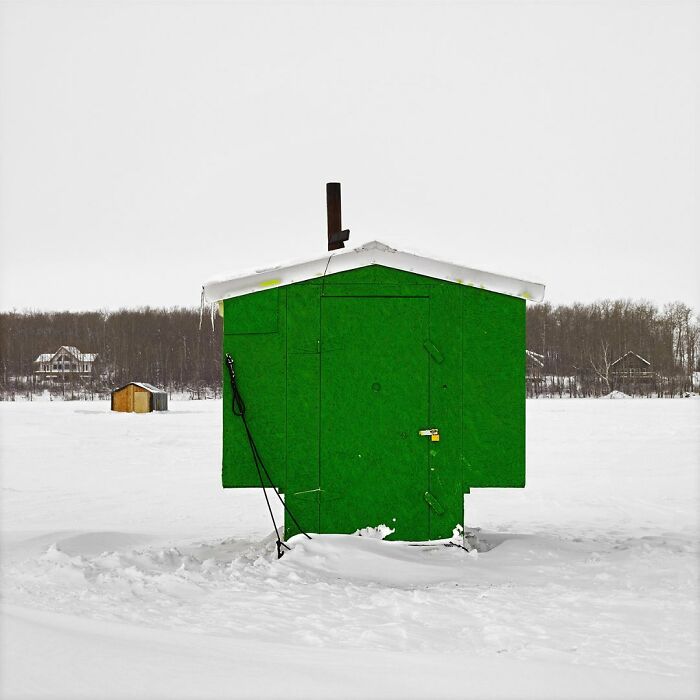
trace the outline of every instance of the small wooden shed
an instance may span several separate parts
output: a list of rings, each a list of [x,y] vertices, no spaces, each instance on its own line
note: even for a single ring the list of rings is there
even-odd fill
[[[219,302],[224,318],[223,351],[232,355],[249,425],[274,483],[305,530],[320,533],[347,533],[384,523],[396,531],[391,538],[415,541],[450,537],[456,525],[464,523],[463,496],[473,488],[525,486],[525,299],[542,300],[544,286],[400,251],[375,241],[353,250],[336,251],[319,258],[208,283],[204,288],[206,300]],[[224,374],[223,487],[253,487],[261,484],[241,418],[232,413],[229,380]],[[300,530],[287,518],[286,538]]]
[[[166,392],[150,384],[142,382],[131,382],[111,392],[111,411],[144,413],[155,411],[166,411],[168,407],[168,398]]]

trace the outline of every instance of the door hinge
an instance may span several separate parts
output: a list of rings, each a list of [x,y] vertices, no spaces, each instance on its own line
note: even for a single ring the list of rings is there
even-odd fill
[[[429,340],[424,340],[423,347],[438,364],[442,363],[444,358],[438,348]]]
[[[439,515],[444,514],[444,509],[438,500],[427,490],[424,495],[424,499],[433,510]]]

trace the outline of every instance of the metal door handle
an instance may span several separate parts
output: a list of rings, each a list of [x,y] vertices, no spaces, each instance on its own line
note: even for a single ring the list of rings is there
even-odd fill
[[[419,436],[429,436],[431,439],[431,441],[439,441],[440,439],[439,429],[435,428],[431,428],[429,429],[424,429],[418,431]]]

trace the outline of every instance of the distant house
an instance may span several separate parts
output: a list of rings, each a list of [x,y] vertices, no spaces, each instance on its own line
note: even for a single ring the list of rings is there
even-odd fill
[[[34,376],[41,380],[64,381],[74,379],[84,379],[92,376],[93,366],[98,354],[92,353],[81,353],[76,346],[62,346],[53,353],[42,353],[34,361]]]
[[[142,382],[129,382],[129,383],[111,392],[111,411],[144,413],[155,411],[166,411],[168,407],[168,398],[166,392],[150,384]]]
[[[538,380],[542,378],[544,373],[544,355],[530,350],[526,350],[526,379],[531,380]]]
[[[651,369],[651,363],[646,359],[632,351],[628,351],[613,362],[610,367],[610,374],[611,378],[619,382],[640,381],[646,381],[654,378],[654,373]]]

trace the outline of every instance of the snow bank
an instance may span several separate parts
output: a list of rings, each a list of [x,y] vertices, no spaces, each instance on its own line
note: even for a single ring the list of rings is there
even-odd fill
[[[360,536],[378,539],[384,539],[391,534],[395,532],[395,529],[390,528],[385,524],[381,524],[376,527],[369,526],[364,528],[359,529],[353,534]]]
[[[635,673],[569,665],[557,659],[519,661],[501,656],[478,660],[478,664],[467,658],[451,663],[432,653],[381,652],[359,649],[338,651],[332,648],[294,651],[284,644],[255,644],[240,638],[193,634],[185,630],[164,631],[106,621],[81,620],[77,617],[10,607],[4,610],[4,633],[13,643],[4,647],[4,688],[18,691],[5,697],[21,698],[54,697],[94,700],[104,698],[134,699],[211,698],[293,698],[324,699],[331,697],[379,697],[391,699],[458,698],[472,697],[486,699],[533,697],[545,700],[564,697],[637,699],[669,697],[688,698],[683,682],[646,673]]]

